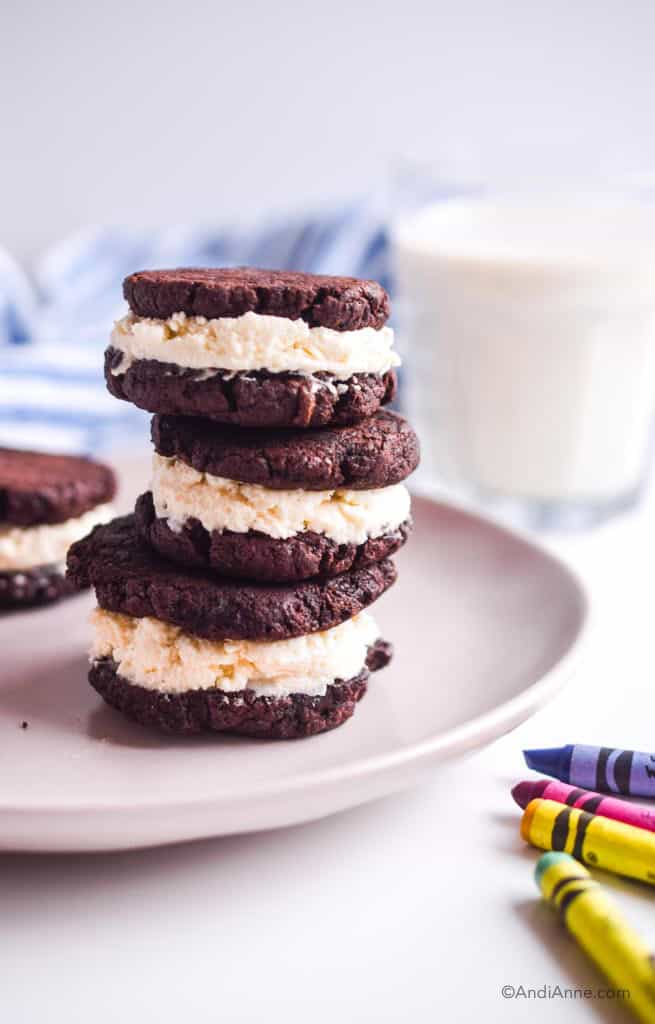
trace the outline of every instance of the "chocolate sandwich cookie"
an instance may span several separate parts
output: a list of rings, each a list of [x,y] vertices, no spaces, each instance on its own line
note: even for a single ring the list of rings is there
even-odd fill
[[[381,536],[371,537],[358,544],[340,542],[316,531],[306,530],[285,538],[274,538],[260,531],[207,530],[198,518],[189,519],[181,526],[172,528],[167,517],[156,517],[151,491],[138,498],[135,510],[137,528],[142,538],[162,556],[186,566],[210,569],[225,577],[261,581],[293,582],[319,576],[332,576],[373,564],[391,556],[403,546],[411,530],[411,521],[408,517],[396,527],[387,529]]]
[[[336,625],[311,634],[273,640],[198,638],[180,627],[152,617],[136,617],[98,607],[93,614],[90,681],[107,702],[143,724],[178,733],[222,731],[274,738],[293,738],[334,728],[352,714],[356,703],[365,691],[369,672],[383,667],[391,660],[391,647],[379,638],[379,628],[366,610]]]
[[[373,602],[393,584],[397,572],[389,559],[335,577],[290,584],[267,585],[249,584],[208,576],[166,561],[144,543],[137,534],[135,516],[116,518],[109,524],[98,527],[87,537],[72,546],[68,555],[68,576],[77,587],[94,586],[100,608],[134,617],[152,617],[174,625],[197,637],[221,640],[230,639],[280,640],[328,629],[353,617]]]
[[[143,494],[135,507],[137,527],[143,539],[165,557],[189,566],[210,568],[223,576],[264,581],[296,581],[317,576],[331,576],[377,562],[395,553],[405,542],[411,528],[409,491],[400,483],[416,465],[419,450],[416,435],[401,417],[391,413],[379,413],[370,420],[352,427],[319,431],[245,431],[187,418],[154,417],[152,433],[156,451],[153,461],[152,493]]]
[[[105,376],[110,393],[149,411],[210,418],[222,423],[251,427],[317,427],[358,422],[394,398],[396,355],[392,350],[393,331],[385,325],[389,312],[389,297],[376,281],[248,268],[143,271],[127,277],[123,291],[131,309],[128,315],[116,323],[105,358]]]
[[[48,524],[58,524],[80,516],[99,505],[108,503],[115,495],[116,486],[114,474],[108,466],[87,458],[4,448],[0,448],[0,523],[24,527]]]
[[[384,667],[391,658],[390,646],[379,640],[370,650],[365,667],[354,678],[329,684],[324,694],[315,696],[298,693],[276,697],[260,696],[253,690],[226,692],[220,689],[198,689],[177,693],[164,692],[133,684],[119,674],[115,661],[109,657],[93,661],[89,674],[91,684],[107,703],[143,726],[152,727],[168,733],[190,735],[205,732],[221,732],[266,739],[294,739],[310,736],[336,728],[352,716],[358,703],[366,692],[370,672]]]
[[[0,448],[0,608],[5,609],[50,603],[73,592],[73,587],[65,577],[65,558],[70,544],[110,517],[109,503],[115,495],[115,478],[109,467],[85,458]]]

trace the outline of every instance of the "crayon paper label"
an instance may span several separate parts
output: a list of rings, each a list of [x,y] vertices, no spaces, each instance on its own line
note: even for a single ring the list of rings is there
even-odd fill
[[[570,771],[570,782],[577,786],[598,791],[627,795],[640,795],[655,798],[655,754],[637,752],[616,748],[575,745],[572,752]]]

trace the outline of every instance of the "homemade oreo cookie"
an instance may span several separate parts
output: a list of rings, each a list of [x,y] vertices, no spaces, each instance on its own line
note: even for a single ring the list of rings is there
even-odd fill
[[[374,281],[248,268],[144,271],[127,277],[123,289],[131,311],[116,323],[105,358],[105,376],[110,393],[149,411],[205,417],[224,423],[250,427],[304,427],[351,424],[371,415],[394,396],[397,356],[392,350],[393,332],[386,324],[390,302],[384,289]]]
[[[110,503],[115,493],[115,478],[109,467],[85,458],[0,448],[0,608],[4,609],[50,603],[73,592],[73,587],[65,577],[65,561],[69,546],[111,515]]]
[[[332,576],[381,561],[399,549],[410,532],[410,496],[403,482],[418,462],[418,442],[408,423],[394,413],[380,413],[366,422],[347,428],[317,431],[243,431],[193,419],[155,416],[151,430],[156,451],[153,462],[152,491],[141,496],[135,509],[138,533],[162,556],[192,567],[207,567],[224,576],[265,581],[294,581],[319,576]]]
[[[90,681],[106,701],[139,722],[173,732],[225,731],[271,738],[296,738],[333,728],[349,718],[366,689],[369,672],[389,662],[390,650],[381,640],[373,618],[363,610],[396,580],[391,561],[329,579],[267,586],[229,581],[174,567],[149,550],[138,538],[130,515],[96,528],[91,535],[73,546],[68,556],[69,576],[77,586],[94,585],[99,606],[94,613]]]
[[[109,704],[141,724],[174,733],[225,732],[271,739],[294,739],[333,729],[351,717],[367,686],[369,672],[385,666],[391,658],[390,646],[376,638],[377,628],[367,612],[325,632],[274,643],[200,641],[154,619],[133,619],[97,610],[94,616],[94,640],[89,681]]]

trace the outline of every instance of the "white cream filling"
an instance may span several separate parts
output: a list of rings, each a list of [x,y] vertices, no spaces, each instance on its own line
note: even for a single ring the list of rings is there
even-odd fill
[[[363,544],[367,539],[395,531],[408,517],[410,512],[410,496],[406,486],[399,484],[379,489],[363,490],[336,489],[327,491],[287,490],[273,490],[260,485],[244,483],[200,472],[179,459],[155,454],[153,460],[152,493],[156,513],[159,518],[166,518],[173,530],[178,531],[189,518],[196,518],[209,532],[228,530],[239,533],[258,531],[277,539],[285,539],[306,531],[313,531],[324,535],[339,544]]]
[[[228,692],[252,689],[260,696],[280,697],[295,693],[321,696],[336,679],[347,680],[357,676],[364,667],[368,648],[380,635],[371,614],[364,612],[332,629],[291,639],[271,642],[244,640],[212,641],[195,637],[174,626],[153,618],[135,618],[97,608],[92,615],[94,635],[91,651],[91,661],[109,656],[116,662],[118,673],[130,682],[148,689],[176,693],[197,689],[218,689]]]
[[[142,318],[130,313],[116,322],[111,335],[111,345],[122,352],[123,358],[112,372],[117,375],[123,374],[137,360],[154,360],[173,364],[188,369],[236,372],[262,370],[273,372],[329,373],[342,381],[357,373],[382,374],[401,363],[393,348],[393,330],[388,327],[341,332],[323,327],[311,327],[304,321],[247,312],[239,317],[208,320],[202,317],[189,317],[179,312],[166,320]]]
[[[28,527],[21,527],[8,524],[0,525],[0,571],[19,571],[37,567],[64,563],[68,549],[73,543],[86,535],[95,525],[108,521],[112,515],[112,505],[106,504],[97,507],[77,518],[72,518],[58,524],[47,524]]]

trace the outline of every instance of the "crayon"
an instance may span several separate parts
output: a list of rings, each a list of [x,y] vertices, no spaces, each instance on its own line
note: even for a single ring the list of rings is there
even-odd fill
[[[570,745],[559,748],[524,750],[524,757],[529,768],[577,787],[595,790],[601,792],[648,797],[655,800],[655,754],[639,752],[618,748],[577,745]]]
[[[617,907],[584,867],[566,853],[549,852],[542,855],[537,864],[535,874],[537,884],[547,902],[560,912],[565,926],[586,953],[605,975],[617,993],[626,993],[621,1003],[629,1007],[645,1024],[655,1024],[655,955],[625,920]]]
[[[615,821],[549,800],[535,799],[530,802],[523,813],[520,831],[523,839],[544,850],[564,851],[592,866],[655,885],[655,835],[642,829]]]
[[[512,795],[517,804],[523,809],[535,798],[541,798],[572,806],[597,815],[650,831],[655,831],[655,811],[627,801],[581,789],[556,780],[522,781],[512,788]]]

